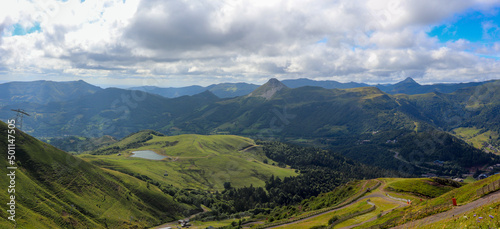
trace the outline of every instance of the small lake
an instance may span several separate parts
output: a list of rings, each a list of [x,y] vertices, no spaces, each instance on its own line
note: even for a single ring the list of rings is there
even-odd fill
[[[161,160],[165,158],[166,158],[166,156],[160,155],[154,152],[155,151],[147,150],[142,150],[140,151],[133,151],[131,156],[129,157],[135,157],[147,159],[154,160]]]

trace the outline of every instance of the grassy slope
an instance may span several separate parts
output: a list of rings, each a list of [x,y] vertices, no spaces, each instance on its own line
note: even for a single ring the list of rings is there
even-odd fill
[[[105,149],[120,147],[113,153],[120,152],[121,156],[116,154],[108,155],[81,155],[83,159],[99,166],[129,174],[143,175],[163,185],[172,185],[182,188],[190,188],[210,190],[222,190],[224,182],[231,182],[233,187],[241,187],[250,185],[263,186],[268,178],[272,175],[280,177],[292,176],[297,175],[293,170],[270,165],[274,162],[266,157],[258,146],[254,147],[255,143],[250,139],[238,136],[218,135],[211,135],[207,136],[199,135],[157,136],[153,132],[141,131],[97,152],[109,152]],[[136,150],[152,150],[160,154],[168,156],[168,158],[159,161],[128,157]],[[140,144],[133,144],[141,139],[147,139],[148,134],[150,139]],[[263,163],[264,159],[268,159],[268,164]],[[134,148],[126,148],[132,144]]]
[[[375,88],[361,88],[342,90],[334,89],[330,90],[317,87],[301,87],[301,88],[281,90],[268,100],[262,98],[246,97],[241,97],[217,102],[196,111],[188,118],[176,121],[177,127],[182,130],[200,133],[207,130],[213,130],[245,135],[273,135],[292,137],[320,137],[349,134],[356,134],[392,128],[402,128],[410,130],[414,128],[414,120],[399,110],[399,106],[392,97]]]
[[[113,228],[121,228],[153,226],[177,218],[182,217],[182,213],[194,207],[192,207],[174,202],[170,196],[164,194],[154,186],[146,187],[146,183],[130,176],[102,170],[94,166],[27,135],[17,133],[16,138],[16,152],[17,166],[16,175],[17,225],[27,228],[103,228],[107,226]],[[12,226],[7,220],[6,205],[2,204],[0,208],[0,227],[5,228]],[[0,122],[0,147],[6,150],[6,133],[7,127],[5,123]],[[7,192],[0,192],[0,202],[6,203],[8,198]],[[0,184],[6,186],[8,181],[6,176],[0,176]],[[0,160],[0,166],[7,167],[7,160]],[[6,151],[1,151],[1,157],[6,159]]]
[[[306,220],[300,222],[295,224],[290,225],[286,225],[276,228],[287,228],[294,229],[309,228],[314,226],[327,225],[329,220],[333,217],[335,216],[339,216],[339,217],[345,214],[353,213],[353,212],[365,210],[371,207],[366,201],[362,201],[346,208],[341,209],[337,211],[332,212],[316,217]]]
[[[377,208],[373,211],[366,214],[361,215],[345,221],[335,226],[334,228],[340,228],[357,224],[368,220],[376,216],[382,212],[398,207],[398,205],[392,202],[391,202],[379,197],[374,197],[376,198],[370,198],[370,202],[371,202],[375,204]]]
[[[364,224],[359,228],[364,228],[383,223],[391,219],[398,217],[403,217],[404,220],[410,213],[414,214],[423,213],[427,209],[438,206],[443,206],[443,204],[451,204],[451,200],[453,197],[456,198],[458,205],[463,205],[471,202],[479,198],[476,193],[476,190],[496,180],[500,179],[500,175],[496,175],[473,183],[466,184],[461,187],[452,190],[432,199],[422,201],[422,202],[414,200],[411,205],[403,208],[398,209],[374,221]],[[440,207],[434,210],[434,214],[438,213],[441,211],[449,210],[449,207]],[[397,221],[400,223],[403,223],[402,219]],[[390,181],[395,179],[386,179]],[[436,228],[434,227],[427,227],[430,228]],[[476,209],[477,212],[480,209]]]
[[[500,201],[492,204],[481,207],[468,212],[465,214],[447,219],[431,224],[425,226],[425,228],[500,228]],[[490,217],[493,216],[493,218]]]
[[[476,193],[476,190],[485,186],[496,180],[500,179],[500,175],[494,175],[482,180],[479,180],[475,182],[467,184],[459,188],[446,193],[438,197],[431,200],[429,204],[436,205],[441,204],[451,200],[454,196],[457,200],[458,205],[462,205],[470,202],[475,200],[479,198]]]
[[[416,179],[396,179],[388,184],[386,188],[388,191],[392,191],[406,193],[410,193],[418,196],[429,197],[431,198],[439,196],[451,190],[455,189],[455,187],[446,185],[441,185],[437,183],[431,178],[418,178]]]
[[[492,139],[497,139],[499,138],[499,134],[495,132],[490,130],[485,132],[480,129],[478,129],[474,127],[469,128],[465,128],[461,127],[462,128],[457,128],[452,131],[459,137],[470,143],[476,148],[480,149],[484,149],[488,152],[499,154],[500,152],[491,149],[483,146],[485,145],[483,144],[488,144],[491,140]]]

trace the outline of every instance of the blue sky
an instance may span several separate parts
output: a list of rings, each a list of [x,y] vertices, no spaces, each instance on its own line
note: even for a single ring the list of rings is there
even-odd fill
[[[496,8],[491,11],[495,13],[485,13],[478,11],[472,11],[456,15],[449,19],[446,19],[443,24],[433,27],[428,36],[437,36],[441,42],[455,41],[459,39],[464,39],[472,42],[487,43],[491,43],[499,41],[500,29],[499,30],[500,20],[500,15],[498,12],[500,9]]]
[[[188,1],[138,0],[111,0],[107,1],[89,0],[53,0],[41,1],[19,0],[15,1],[0,1],[0,81],[20,80],[25,81],[45,79],[59,81],[82,80],[99,85],[142,85],[165,86],[208,85],[215,83],[230,82],[264,83],[270,78],[286,79],[305,78],[345,82],[382,83],[394,83],[412,76],[418,83],[464,82],[500,79],[500,1],[476,0],[419,0],[397,1],[375,0],[339,0],[335,1],[305,0],[272,1],[264,0],[192,0]]]
[[[432,28],[428,35],[432,37],[437,37],[442,44],[446,44],[448,42],[455,42],[459,40],[465,40],[470,42],[473,44],[467,50],[468,52],[475,53],[478,57],[500,60],[500,54],[497,50],[493,50],[495,45],[500,41],[500,8],[495,8],[487,11],[488,12],[481,11],[469,10],[463,13],[457,14],[450,18],[445,19],[442,24],[437,25]],[[477,52],[477,49],[492,49],[490,53]]]
[[[35,22],[34,25],[27,27],[25,27],[20,24],[14,24],[12,30],[12,36],[21,36],[29,34],[36,32],[40,32],[41,30],[40,24],[37,22]]]

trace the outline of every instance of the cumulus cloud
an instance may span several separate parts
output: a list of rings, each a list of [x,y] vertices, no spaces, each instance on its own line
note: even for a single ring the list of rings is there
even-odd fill
[[[270,76],[283,79],[302,77],[373,83],[397,81],[409,76],[419,78],[418,82],[456,82],[498,78],[499,59],[484,57],[499,49],[498,42],[484,46],[461,39],[444,43],[426,33],[434,26],[467,10],[479,10],[491,13],[491,9],[500,5],[496,1],[478,0],[458,0],[454,1],[440,0],[405,1],[393,0],[345,0],[335,1],[311,0],[289,1],[213,0],[209,1],[193,0],[159,1],[120,0],[90,1],[70,0],[66,2],[56,1],[4,1],[0,3],[0,71],[2,80],[50,78],[56,80],[82,79],[97,83],[117,81],[128,84],[148,84],[148,78],[174,86],[223,82],[241,82],[264,83]],[[498,27],[489,21],[483,24],[485,36],[498,36]],[[38,23],[40,30],[24,35],[15,35],[13,27],[31,28]]]

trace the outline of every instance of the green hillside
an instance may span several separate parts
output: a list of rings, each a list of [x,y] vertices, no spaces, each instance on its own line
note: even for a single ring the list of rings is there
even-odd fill
[[[255,91],[260,96],[239,97],[210,104],[200,109],[188,116],[179,118],[172,127],[185,131],[203,133],[207,131],[247,135],[251,136],[274,137],[305,137],[309,138],[359,134],[368,132],[395,129],[401,129],[414,130],[417,122],[423,131],[431,127],[406,114],[392,97],[375,88],[360,88],[340,90],[336,89],[325,89],[317,87],[304,87],[292,89],[276,90],[263,86]]]
[[[157,188],[131,176],[102,169],[57,149],[30,136],[20,132],[16,128],[15,141],[16,146],[15,153],[17,170],[15,179],[16,223],[20,228],[137,228],[150,227],[168,221],[174,220],[195,211],[195,207],[175,202],[172,197],[164,193]],[[13,223],[7,219],[7,205],[2,204],[0,208],[0,228],[13,228]],[[7,149],[7,134],[8,126],[0,121],[0,145],[2,149]],[[7,150],[2,150],[0,164],[3,168],[7,168]],[[9,197],[7,191],[0,192],[0,199],[1,203],[7,203]],[[7,188],[9,182],[9,176],[0,176],[0,184]]]
[[[408,113],[440,128],[446,131],[450,131],[455,130],[456,134],[462,137],[466,140],[472,140],[472,144],[479,148],[485,143],[496,147],[500,146],[500,141],[498,137],[500,132],[500,122],[498,114],[500,107],[500,81],[493,81],[488,83],[474,87],[464,88],[450,94],[436,93],[409,96],[407,95],[397,95],[396,97],[400,102],[405,104],[405,107]],[[470,134],[466,130],[476,129],[480,130],[479,135],[488,132],[487,136],[471,139],[469,138]]]
[[[90,151],[116,142],[117,140],[115,138],[108,135],[103,135],[105,136],[94,138],[73,136],[61,137],[54,137],[40,138],[40,140],[50,144],[55,147],[69,153],[76,154],[82,153],[86,151]]]
[[[399,179],[395,181],[391,182],[387,185],[386,189],[390,191],[397,192],[407,193],[418,196],[429,198],[434,198],[454,189],[462,186],[461,183],[451,181],[446,179],[436,178],[421,178],[417,179]]]
[[[482,196],[477,195],[477,190],[500,179],[500,175],[495,175],[488,178],[454,188],[457,185],[448,185],[448,187],[439,184],[434,187],[426,186],[413,186],[418,193],[426,193],[433,189],[441,189],[442,194],[434,198],[428,199],[424,199],[404,198],[407,199],[411,199],[414,201],[410,205],[396,209],[377,219],[371,222],[366,223],[358,228],[369,228],[372,226],[377,226],[381,228],[388,228],[406,223],[412,221],[424,218],[442,212],[447,212],[457,208],[452,206],[452,198],[456,199],[458,206],[462,206],[477,200]],[[388,183],[388,187],[396,185],[397,186],[408,184],[406,185],[411,187],[406,187],[403,189],[412,189],[412,184],[424,181],[425,183],[425,179],[382,179]],[[455,223],[451,222],[452,223],[437,223],[431,225],[438,225],[439,228],[457,228]],[[481,206],[479,205],[471,209],[482,214],[493,208],[484,210],[486,206]],[[447,218],[441,222],[449,222],[449,219],[456,219],[457,217],[452,217],[452,213],[448,213]],[[425,225],[427,226],[424,228],[437,228],[436,226]],[[464,220],[459,221],[453,220],[455,222],[463,223]],[[484,228],[482,227],[473,227],[476,228]],[[463,217],[462,213],[459,217]],[[472,214],[468,214],[469,218]]]
[[[82,155],[81,158],[96,165],[138,177],[163,186],[172,185],[179,188],[201,189],[208,190],[222,190],[224,182],[229,182],[235,187],[249,186],[251,184],[258,187],[264,186],[265,181],[273,175],[280,178],[297,175],[293,170],[272,165],[277,163],[266,157],[260,146],[257,146],[253,140],[239,136],[225,135],[188,135],[166,136],[154,131],[142,131],[129,136],[114,144],[104,147],[92,152],[92,155]],[[131,157],[132,153],[141,150],[150,150],[167,157],[162,160],[153,160]]]

